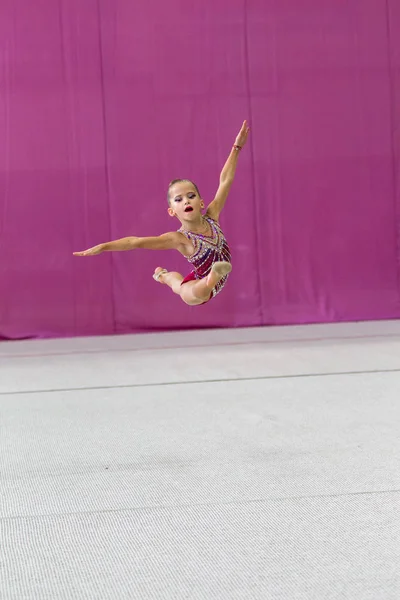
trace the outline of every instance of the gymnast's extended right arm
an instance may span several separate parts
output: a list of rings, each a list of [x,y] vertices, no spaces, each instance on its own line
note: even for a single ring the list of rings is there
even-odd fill
[[[105,243],[96,246],[80,252],[73,252],[74,256],[90,256],[99,254],[106,251],[126,251],[140,248],[147,249],[161,250],[170,249],[175,249],[179,250],[184,244],[186,240],[182,234],[178,232],[169,232],[159,236],[149,237],[128,237]]]

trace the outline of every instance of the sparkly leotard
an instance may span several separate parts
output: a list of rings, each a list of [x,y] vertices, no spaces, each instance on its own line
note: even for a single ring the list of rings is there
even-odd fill
[[[194,270],[182,281],[182,284],[192,280],[202,279],[208,275],[211,270],[213,264],[218,261],[224,261],[231,262],[231,253],[226,239],[219,224],[208,216],[203,218],[209,223],[212,235],[208,236],[181,229],[178,229],[180,233],[184,234],[187,239],[191,241],[194,247],[194,251],[192,255],[186,258],[192,265]],[[228,274],[221,279],[213,290],[211,297],[215,297],[222,289],[227,281]]]

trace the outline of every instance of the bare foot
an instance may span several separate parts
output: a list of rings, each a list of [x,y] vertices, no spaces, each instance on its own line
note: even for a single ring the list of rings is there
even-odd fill
[[[218,276],[222,277],[226,275],[231,272],[232,268],[232,266],[229,262],[223,261],[218,261],[213,264],[212,269]]]
[[[164,274],[165,275],[168,271],[166,269],[159,267],[157,267],[153,275],[153,279],[158,282],[163,283],[162,279]]]
[[[209,288],[213,289],[222,278],[228,274],[232,270],[232,266],[229,262],[223,261],[216,261],[212,266],[211,270],[208,275],[206,281]]]

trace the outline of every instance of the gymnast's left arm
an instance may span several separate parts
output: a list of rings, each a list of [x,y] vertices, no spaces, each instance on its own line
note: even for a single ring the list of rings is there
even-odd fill
[[[207,209],[206,215],[217,221],[224,206],[231,187],[233,182],[236,170],[239,154],[247,140],[249,129],[247,122],[245,120],[240,131],[236,138],[235,143],[221,172],[219,186],[215,198],[210,204]]]

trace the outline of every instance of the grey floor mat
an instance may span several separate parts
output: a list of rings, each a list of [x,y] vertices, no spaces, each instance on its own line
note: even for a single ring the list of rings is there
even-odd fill
[[[210,599],[398,600],[400,596],[400,354],[392,351],[400,344],[400,335],[388,335],[386,323],[371,336],[371,325],[367,325],[365,334],[341,327],[304,328],[304,341],[294,327],[292,340],[286,327],[281,341],[278,330],[254,330],[254,340],[251,330],[223,332],[224,346],[200,353],[202,365],[191,364],[185,334],[168,335],[168,350],[165,336],[151,336],[152,350],[139,348],[137,336],[98,340],[35,342],[20,344],[7,355],[6,344],[0,344],[0,596],[1,600],[82,599]],[[125,387],[116,387],[116,363]]]

